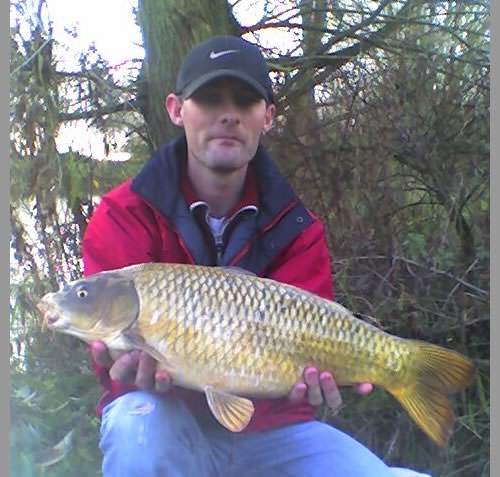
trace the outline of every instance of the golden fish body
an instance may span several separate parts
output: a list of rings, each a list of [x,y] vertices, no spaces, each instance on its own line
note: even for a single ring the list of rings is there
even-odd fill
[[[332,371],[338,385],[369,382],[384,388],[400,401],[409,414],[436,443],[443,445],[448,439],[454,420],[448,394],[464,388],[471,380],[474,368],[468,360],[456,352],[426,343],[392,336],[357,318],[343,306],[300,289],[233,269],[158,263],[136,265],[75,281],[59,292],[43,298],[40,306],[49,327],[78,337],[88,342],[101,338],[111,349],[141,349],[153,356],[170,374],[176,384],[205,392],[210,408],[221,424],[234,431],[243,430],[254,412],[250,398],[287,396],[294,384],[300,380],[307,365]]]
[[[162,362],[175,374],[182,376],[187,386],[201,388],[205,385],[215,385],[228,392],[256,397],[284,396],[301,377],[305,366],[314,365],[322,369],[333,368],[339,385],[360,382],[369,376],[374,384],[396,379],[402,367],[403,357],[409,355],[409,349],[404,340],[396,339],[355,318],[339,304],[279,283],[217,268],[199,268],[194,274],[191,266],[179,265],[170,268],[167,274],[157,273],[163,266],[149,268],[135,277],[135,285],[141,300],[138,322],[139,334],[163,357]],[[378,367],[373,360],[380,361]]]

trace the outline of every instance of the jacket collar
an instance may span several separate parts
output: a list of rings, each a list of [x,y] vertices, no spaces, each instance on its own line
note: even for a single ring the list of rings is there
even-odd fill
[[[131,187],[134,192],[140,195],[149,203],[160,211],[168,220],[173,220],[176,209],[176,203],[183,195],[182,178],[184,163],[187,156],[187,143],[184,135],[161,146],[133,180]],[[298,198],[269,156],[263,146],[259,145],[251,164],[254,171],[259,209],[258,222],[258,228],[263,229],[270,225],[274,218],[279,215],[293,203],[297,202]],[[184,198],[187,206],[190,197]]]

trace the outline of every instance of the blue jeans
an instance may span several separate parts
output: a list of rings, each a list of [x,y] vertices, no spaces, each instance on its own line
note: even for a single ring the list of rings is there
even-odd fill
[[[271,477],[322,477],[327,475],[333,477],[394,477],[392,470],[370,451],[355,440],[331,426],[316,421],[290,425],[264,432],[235,434],[219,426],[201,425],[181,401],[174,399],[163,399],[151,393],[137,391],[122,395],[104,408],[102,418],[100,447],[103,454],[103,473],[104,477]]]

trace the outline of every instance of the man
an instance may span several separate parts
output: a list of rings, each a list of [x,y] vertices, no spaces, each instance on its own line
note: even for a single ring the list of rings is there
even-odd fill
[[[281,175],[260,143],[261,136],[271,128],[276,111],[271,84],[265,61],[258,48],[238,37],[214,37],[188,53],[179,73],[176,92],[167,96],[165,106],[172,122],[184,130],[182,136],[161,147],[138,175],[105,195],[88,226],[83,243],[85,274],[146,262],[177,262],[218,266],[238,266],[260,275],[301,287],[333,300],[332,272],[322,224],[301,202]],[[326,370],[306,369],[303,381],[296,384],[287,399],[255,400],[255,413],[245,432],[234,434],[221,427],[211,416],[202,394],[172,386],[168,375],[156,370],[155,360],[136,351],[112,357],[101,341],[91,346],[93,363],[98,377],[106,392],[97,409],[102,418],[100,447],[103,453],[103,476],[282,476],[393,476],[383,462],[353,439],[330,426],[314,421],[314,408],[323,402],[333,408],[339,405],[340,396],[331,373]],[[370,392],[371,384],[357,385],[359,393]]]

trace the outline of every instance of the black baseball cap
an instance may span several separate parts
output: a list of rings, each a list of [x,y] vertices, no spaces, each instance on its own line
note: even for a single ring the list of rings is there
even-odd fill
[[[257,46],[237,36],[216,36],[197,46],[188,53],[182,64],[177,78],[176,93],[186,98],[190,97],[197,89],[213,80],[224,77],[236,78],[245,82],[258,92],[261,96],[269,102],[274,103],[272,84],[265,59]]]

